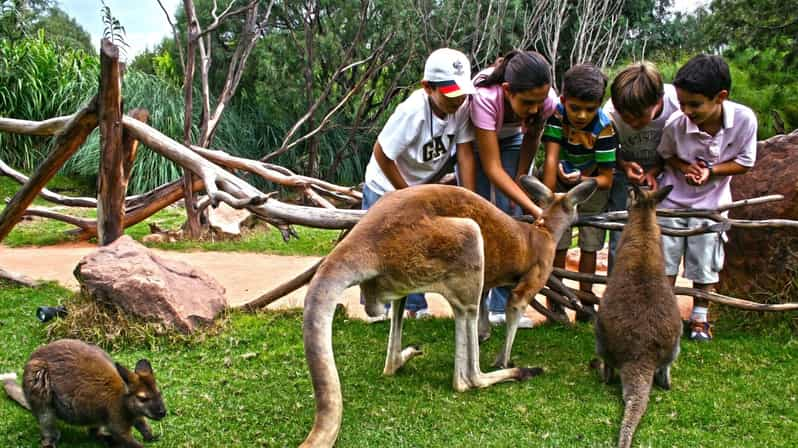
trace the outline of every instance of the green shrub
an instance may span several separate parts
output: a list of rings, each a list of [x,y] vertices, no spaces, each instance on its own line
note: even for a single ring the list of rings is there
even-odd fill
[[[15,41],[0,39],[0,116],[38,121],[53,117],[72,114],[96,92],[99,67],[98,59],[80,50],[58,48],[46,41],[41,30],[35,38]],[[33,169],[49,150],[48,139],[41,137],[30,137],[7,133],[0,133],[0,158],[15,168],[26,171]]]

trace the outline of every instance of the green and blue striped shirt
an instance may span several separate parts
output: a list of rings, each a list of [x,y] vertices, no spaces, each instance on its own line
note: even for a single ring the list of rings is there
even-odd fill
[[[616,159],[616,149],[618,145],[618,139],[616,135],[610,118],[602,109],[598,109],[597,113],[593,121],[582,129],[575,129],[569,122],[565,108],[562,104],[558,104],[554,113],[548,120],[542,138],[543,142],[554,142],[560,144],[559,161],[568,161],[575,167],[587,174],[594,172],[597,167],[614,167]]]

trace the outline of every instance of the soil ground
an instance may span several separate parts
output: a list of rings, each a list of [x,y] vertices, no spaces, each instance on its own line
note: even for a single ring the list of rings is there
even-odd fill
[[[314,264],[319,257],[287,256],[251,253],[223,252],[188,252],[162,251],[154,249],[160,256],[185,262],[213,276],[226,288],[227,299],[231,307],[247,302],[292,278]],[[0,245],[0,266],[7,270],[37,279],[56,281],[66,288],[78,291],[79,285],[72,272],[82,257],[95,250],[97,246],[86,243],[72,243],[55,246],[22,248],[11,248]],[[354,287],[345,291],[344,295],[340,300],[345,306],[350,317],[364,319],[366,315],[359,303],[359,288]],[[273,309],[286,308],[302,308],[306,289],[304,287],[268,306]],[[433,316],[449,318],[452,314],[451,309],[443,297],[436,294],[426,294]],[[692,304],[691,298],[679,297],[683,317],[688,317]],[[606,255],[599,252],[598,273],[606,273]],[[542,322],[545,318],[530,308],[525,314],[537,322]],[[594,285],[595,292],[600,295],[604,285]],[[577,270],[570,255],[568,269]],[[681,278],[677,283],[689,286],[689,282]],[[538,296],[538,301],[545,302],[542,297]]]

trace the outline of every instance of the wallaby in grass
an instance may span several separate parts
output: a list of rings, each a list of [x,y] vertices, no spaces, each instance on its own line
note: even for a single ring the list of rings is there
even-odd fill
[[[146,421],[145,417],[160,421],[167,413],[150,364],[145,358],[137,362],[134,373],[114,362],[106,352],[96,346],[72,339],[61,339],[48,344],[34,351],[24,368],[22,385],[15,383],[16,374],[2,375],[5,390],[10,397],[32,412],[39,422],[43,447],[55,447],[60,435],[56,427],[56,418],[71,424],[88,426],[90,434],[100,438],[112,447],[143,447],[132,437],[131,430],[135,426],[147,443],[156,439]]]
[[[415,292],[436,292],[444,296],[452,307],[454,315],[455,351],[453,386],[456,391],[487,387],[498,382],[522,380],[540,373],[542,369],[504,368],[484,374],[480,367],[478,320],[483,289],[504,285],[517,284],[507,305],[507,337],[496,364],[507,367],[515,333],[522,312],[547,281],[552,271],[556,243],[576,218],[576,207],[593,193],[598,185],[591,178],[563,194],[553,193],[537,179],[525,175],[519,181],[527,192],[542,201],[545,207],[541,217],[534,223],[525,223],[512,218],[481,197],[463,188],[439,185],[420,185],[387,194],[371,208],[346,237],[322,262],[310,283],[304,305],[303,333],[305,352],[314,388],[316,411],[313,428],[301,447],[332,447],[336,441],[342,418],[343,404],[340,383],[333,352],[332,333],[333,316],[340,295],[348,287],[359,284],[364,295],[367,313],[372,316],[383,313],[385,303],[394,301],[384,374],[392,375],[408,361],[422,352],[416,347],[401,347],[404,295]]]
[[[673,289],[665,273],[660,229],[656,219],[656,205],[671,192],[671,185],[655,191],[642,190],[635,186],[630,192],[630,207],[628,220],[621,237],[615,263],[599,308],[595,328],[597,354],[603,359],[602,379],[609,383],[615,369],[619,369],[625,408],[617,447],[630,447],[635,430],[647,407],[652,381],[664,389],[670,389],[670,366],[679,354],[682,323]]]

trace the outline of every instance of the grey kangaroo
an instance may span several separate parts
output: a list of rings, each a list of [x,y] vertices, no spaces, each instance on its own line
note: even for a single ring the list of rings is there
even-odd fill
[[[141,448],[141,444],[132,437],[131,430],[135,426],[146,442],[156,440],[144,417],[159,420],[166,416],[166,410],[150,364],[146,359],[139,360],[133,373],[113,361],[107,353],[98,347],[78,340],[63,339],[55,341],[36,350],[25,365],[22,386],[16,383],[14,374],[2,375],[5,390],[9,396],[34,414],[40,425],[42,447],[55,447],[60,435],[56,427],[56,418],[71,424],[88,426],[90,434],[99,438],[112,447]]]
[[[602,378],[606,382],[611,381],[615,368],[619,369],[625,408],[617,447],[630,447],[635,430],[647,407],[652,381],[664,389],[670,389],[670,367],[678,355],[682,324],[677,303],[672,287],[665,274],[660,228],[656,220],[656,205],[672,191],[670,186],[654,191],[642,190],[634,186],[630,193],[629,218],[621,237],[615,263],[599,308],[595,328],[597,353],[603,360]]]

